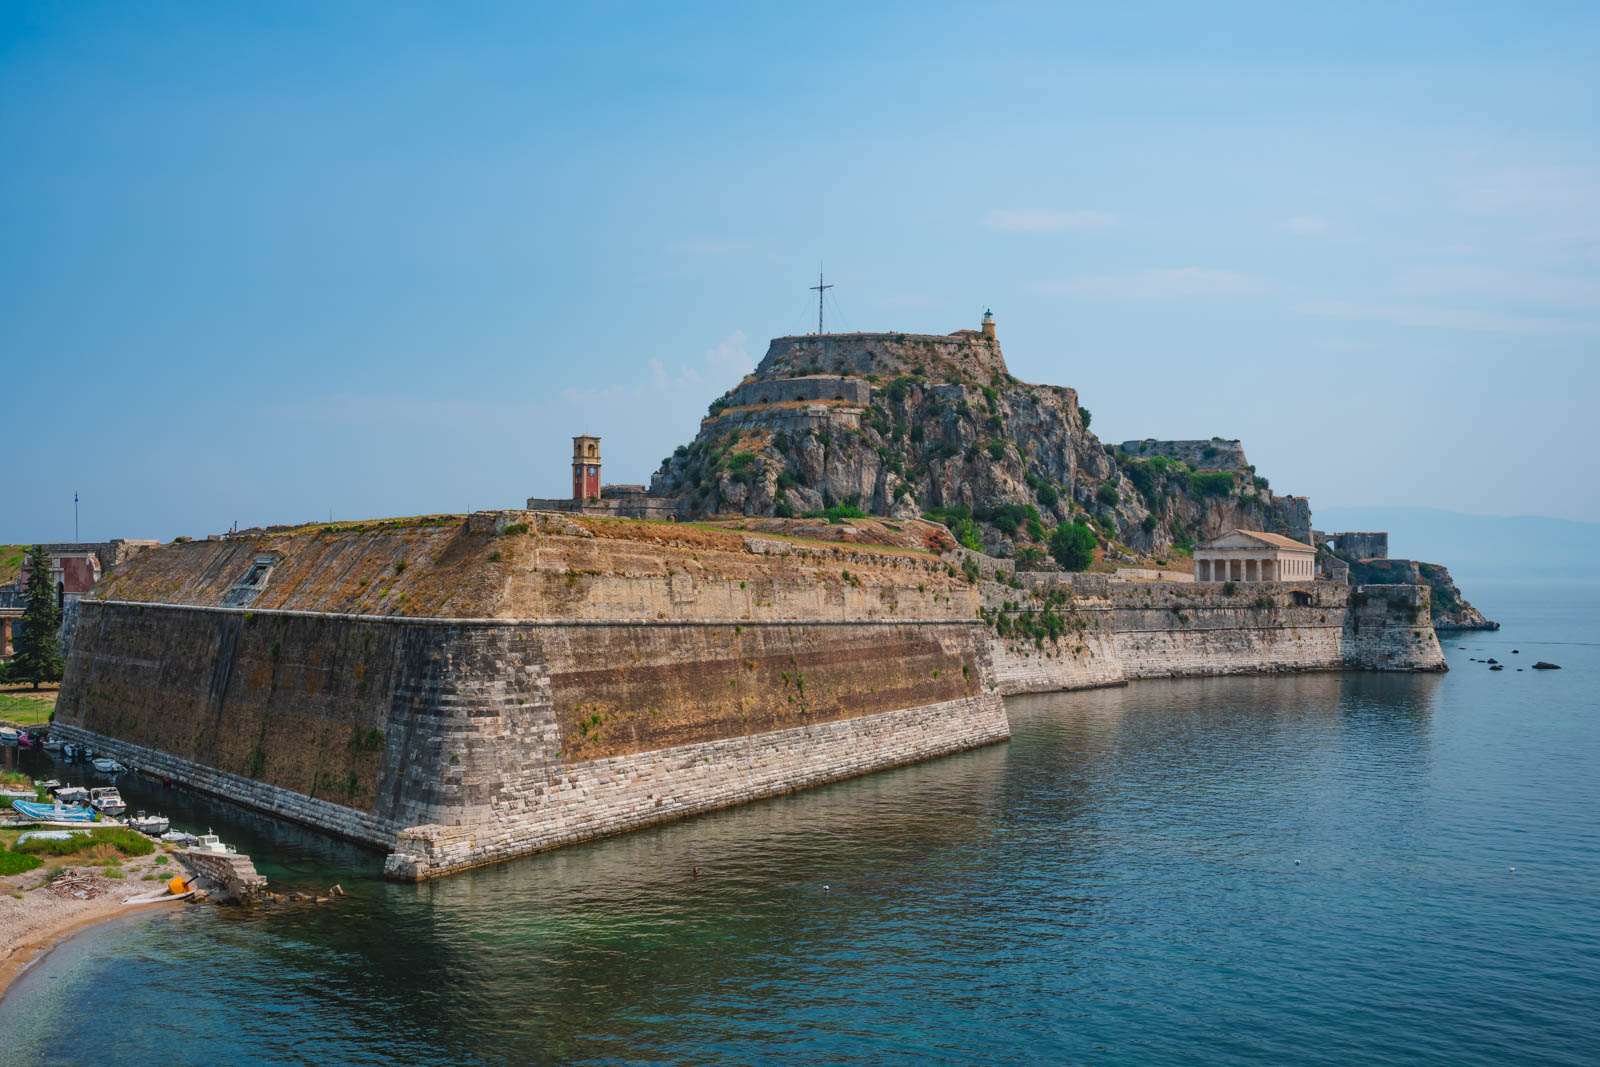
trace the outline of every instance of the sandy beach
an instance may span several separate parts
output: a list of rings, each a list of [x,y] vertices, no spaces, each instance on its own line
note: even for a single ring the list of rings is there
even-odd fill
[[[155,893],[163,887],[165,879],[184,872],[177,864],[156,864],[161,853],[126,860],[120,865],[126,876],[119,878],[107,878],[99,866],[66,867],[64,877],[76,877],[85,880],[84,898],[44,887],[41,869],[0,879],[0,997],[19,974],[52,947],[85,927],[118,916],[182,906],[174,901],[125,906],[123,899]],[[163,876],[158,880],[144,880],[142,876],[153,872]]]

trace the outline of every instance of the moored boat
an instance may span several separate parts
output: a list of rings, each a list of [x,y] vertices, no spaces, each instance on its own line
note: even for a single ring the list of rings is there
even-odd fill
[[[73,804],[87,807],[89,799],[89,790],[79,786],[58,786],[48,790],[61,804]]]
[[[46,738],[41,744],[41,748],[45,751],[52,754],[60,753],[66,746],[65,742],[52,736]]]
[[[97,811],[107,815],[117,815],[126,811],[126,805],[116,787],[96,787],[90,790],[89,804]]]
[[[168,818],[160,814],[148,815],[142,810],[135,815],[128,817],[125,821],[127,826],[146,835],[159,838],[169,830],[170,822]]]
[[[191,846],[199,842],[195,835],[181,831],[169,831],[160,835],[161,841],[184,846]]]
[[[221,854],[235,854],[237,849],[221,842],[218,836],[211,832],[197,836],[196,843],[190,846],[191,850]]]
[[[128,768],[116,760],[108,757],[92,758],[90,762],[95,771],[105,775],[114,776],[125,772]]]
[[[21,731],[11,727],[0,727],[0,746],[11,747],[18,747]]]

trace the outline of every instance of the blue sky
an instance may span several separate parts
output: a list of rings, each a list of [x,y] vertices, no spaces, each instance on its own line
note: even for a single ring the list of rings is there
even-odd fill
[[[1102,438],[1237,436],[1276,489],[1309,495],[1317,506],[1419,506],[1600,521],[1593,422],[1600,340],[1600,7],[1572,4],[1278,5],[691,5],[83,4],[0,8],[0,366],[9,452],[0,500],[0,541],[70,538],[72,491],[83,494],[83,538],[201,535],[240,525],[518,505],[529,494],[562,495],[572,433],[602,434],[609,481],[642,481],[777,335],[814,329],[813,276],[826,260],[838,328],[945,332],[971,326],[992,305],[1013,374],[1077,388]]]

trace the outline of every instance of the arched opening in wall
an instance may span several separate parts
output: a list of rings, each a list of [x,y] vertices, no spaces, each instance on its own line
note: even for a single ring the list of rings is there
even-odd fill
[[[769,398],[765,396],[759,397],[758,403],[765,404],[769,403]]]
[[[842,394],[837,394],[833,399],[841,402],[845,399]]]
[[[1294,606],[1303,607],[1309,607],[1312,603],[1312,597],[1310,593],[1299,590],[1293,590],[1290,595],[1291,595]]]
[[[59,582],[56,589],[57,595],[57,607],[59,612],[64,609],[64,584]]]

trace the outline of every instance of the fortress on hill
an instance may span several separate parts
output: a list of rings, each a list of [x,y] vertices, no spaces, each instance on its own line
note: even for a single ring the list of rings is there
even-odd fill
[[[383,850],[389,877],[416,880],[1007,739],[1004,694],[1113,685],[1149,677],[1315,670],[1444,670],[1425,585],[1353,586],[1307,573],[1310,510],[1253,482],[1235,441],[1217,451],[1227,465],[1193,472],[1183,460],[1114,456],[1088,433],[1073,390],[1011,379],[988,316],[982,328],[949,335],[845,334],[777,338],[756,372],[713,403],[695,442],[678,450],[646,486],[605,486],[599,437],[574,437],[571,498],[529,501],[526,509],[258,530],[146,549],[110,570],[80,606],[53,730],[139,768]],[[1108,574],[1023,569],[1018,563],[1041,513],[1051,523],[1092,520],[1109,547],[1143,541],[1161,551],[1206,526],[1277,526],[1272,538],[1218,545],[1210,560],[1246,559],[1238,581],[1126,582]],[[853,497],[867,518],[797,514]],[[1160,478],[1181,479],[1191,496],[1171,497]],[[980,534],[986,552],[957,544]],[[935,508],[950,525],[918,517]]]

